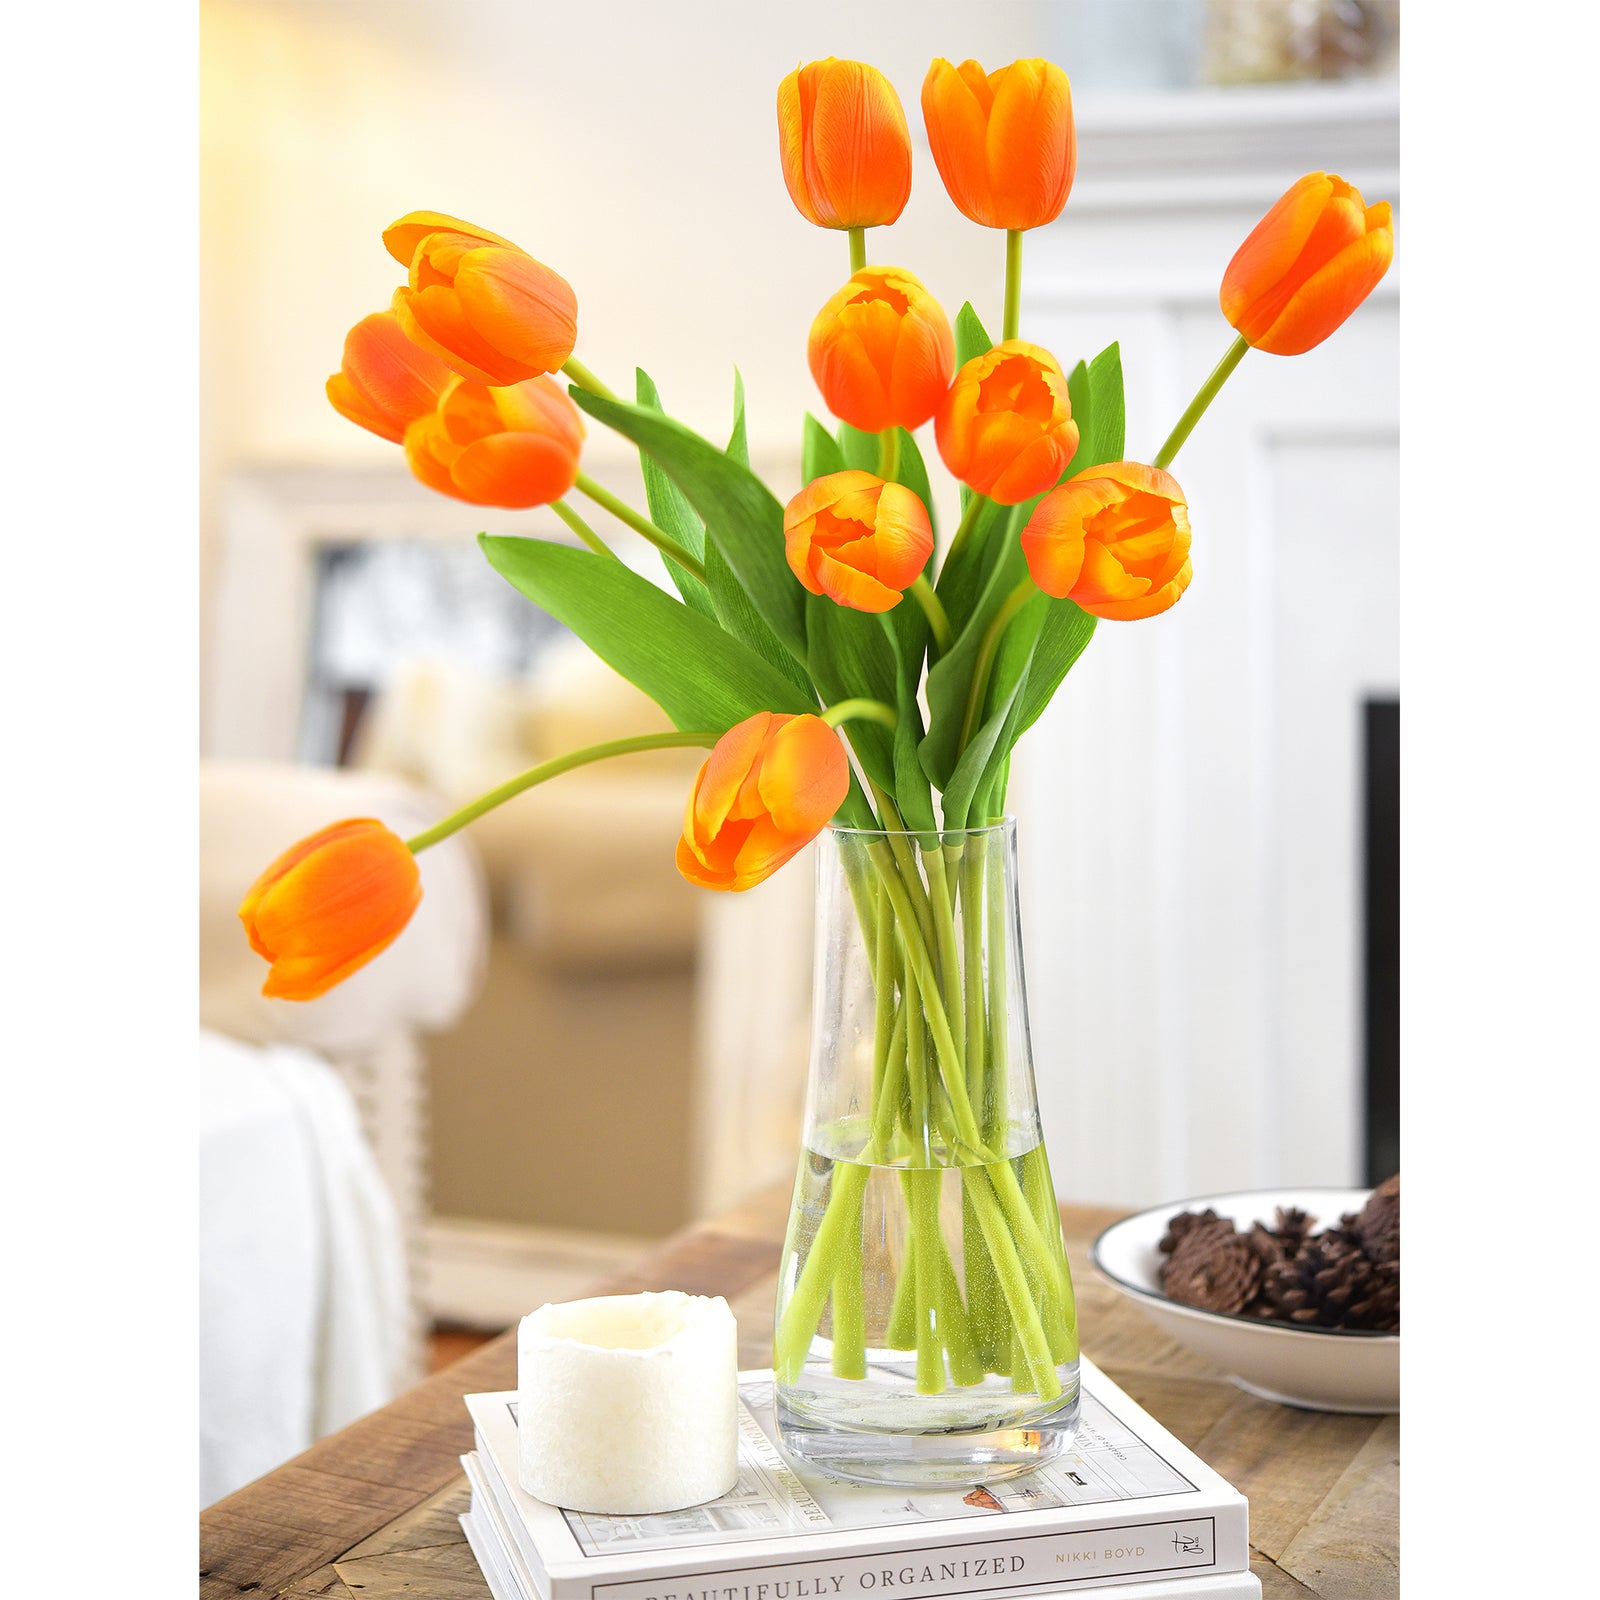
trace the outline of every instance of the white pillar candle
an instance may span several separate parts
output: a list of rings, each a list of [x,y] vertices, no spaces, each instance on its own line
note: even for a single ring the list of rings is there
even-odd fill
[[[521,1320],[518,1347],[518,1415],[521,1487],[548,1504],[581,1511],[637,1515],[677,1510],[718,1498],[735,1486],[738,1454],[736,1322],[725,1300],[669,1291],[547,1304]]]

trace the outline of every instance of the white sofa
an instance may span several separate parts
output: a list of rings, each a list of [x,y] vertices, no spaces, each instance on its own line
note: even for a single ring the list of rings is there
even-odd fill
[[[417,1033],[451,1027],[478,990],[487,930],[486,904],[477,860],[465,842],[452,838],[419,858],[425,895],[412,923],[382,957],[309,1004],[267,1000],[259,992],[266,965],[247,945],[236,907],[253,878],[294,840],[341,816],[376,816],[405,836],[435,822],[444,808],[414,786],[394,777],[264,764],[209,764],[201,776],[200,938],[201,1352],[202,1503],[210,1502],[382,1401],[420,1374],[424,1312],[420,1265],[427,1212],[426,1101]]]

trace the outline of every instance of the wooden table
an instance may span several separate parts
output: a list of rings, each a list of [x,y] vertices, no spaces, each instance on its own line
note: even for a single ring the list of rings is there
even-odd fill
[[[488,1600],[488,1593],[456,1520],[470,1498],[457,1458],[472,1448],[472,1430],[461,1395],[516,1387],[514,1330],[201,1514],[201,1594],[204,1600],[238,1596],[349,1600]],[[1151,1327],[1135,1308],[1101,1281],[1087,1259],[1090,1241],[1120,1212],[1066,1205],[1063,1213],[1086,1353],[1156,1417],[1249,1497],[1252,1563],[1267,1596],[1384,1597],[1398,1595],[1398,1419],[1307,1413],[1256,1399],[1232,1387]],[[676,1235],[629,1270],[595,1285],[596,1294],[672,1289],[727,1297],[739,1321],[742,1365],[767,1366],[774,1288],[788,1201],[787,1187],[763,1192],[737,1210]]]

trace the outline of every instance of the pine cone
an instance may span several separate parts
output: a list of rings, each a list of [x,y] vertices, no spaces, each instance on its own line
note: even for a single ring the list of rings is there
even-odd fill
[[[1291,1256],[1298,1252],[1315,1224],[1315,1217],[1296,1207],[1286,1208],[1280,1207],[1276,1209],[1275,1228],[1271,1230],[1283,1246],[1285,1253]]]
[[[1211,1220],[1189,1225],[1178,1234],[1169,1259],[1162,1268],[1162,1290],[1177,1303],[1226,1314],[1241,1314],[1255,1297],[1261,1281],[1262,1265],[1248,1238],[1236,1232],[1231,1223],[1210,1213]]]
[[[1399,1326],[1399,1276],[1397,1264],[1373,1262],[1364,1252],[1354,1232],[1342,1226],[1308,1237],[1297,1254],[1267,1268],[1263,1280],[1264,1301],[1278,1318],[1303,1326],[1352,1328],[1397,1331]]]
[[[1370,1259],[1379,1263],[1398,1263],[1400,1254],[1400,1180],[1398,1173],[1377,1187],[1351,1225],[1352,1230]]]
[[[1174,1215],[1169,1221],[1167,1230],[1159,1244],[1160,1251],[1164,1254],[1171,1255],[1181,1240],[1191,1231],[1198,1228],[1216,1230],[1230,1233],[1234,1230],[1232,1222],[1219,1216],[1214,1210],[1209,1208],[1200,1212],[1187,1211]]]

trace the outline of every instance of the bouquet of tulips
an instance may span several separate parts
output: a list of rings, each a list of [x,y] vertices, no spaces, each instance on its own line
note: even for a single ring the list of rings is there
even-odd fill
[[[292,847],[251,889],[240,910],[254,947],[271,962],[265,993],[309,1000],[377,955],[403,928],[421,896],[414,855],[527,788],[585,763],[678,744],[710,749],[689,795],[676,863],[694,884],[739,892],[764,880],[833,821],[875,839],[850,878],[880,1007],[874,1102],[861,1117],[863,1161],[963,1167],[982,1174],[966,1194],[984,1250],[966,1261],[967,1306],[945,1262],[930,1260],[901,1322],[936,1329],[957,1384],[1008,1371],[1048,1400],[1074,1327],[1047,1182],[1006,1160],[1003,1081],[1004,983],[986,982],[971,957],[991,915],[988,866],[960,843],[964,832],[1003,815],[1012,749],[1046,707],[1101,622],[1148,620],[1177,604],[1193,575],[1188,505],[1170,466],[1195,423],[1248,348],[1292,356],[1329,336],[1378,283],[1393,252],[1389,209],[1320,171],[1296,181],[1239,248],[1222,277],[1221,310],[1238,337],[1149,461],[1127,456],[1118,346],[1071,365],[1021,335],[1019,312],[1024,235],[1060,215],[1074,183],[1076,144],[1067,76],[1051,62],[1022,59],[996,72],[935,60],[922,87],[921,109],[940,179],[965,218],[1004,235],[1004,296],[998,343],[968,303],[952,319],[909,269],[869,262],[866,229],[894,224],[910,195],[912,146],[896,91],[872,66],[829,58],[790,73],[777,92],[779,153],[786,186],[803,218],[847,235],[850,272],[812,322],[806,355],[835,427],[804,418],[802,490],[784,502],[749,469],[739,382],[727,442],[706,439],[670,416],[642,370],[627,402],[576,359],[577,299],[565,279],[506,239],[443,214],[413,212],[386,230],[383,243],[408,274],[390,306],[353,327],[327,397],[350,420],[400,445],[423,484],[476,506],[551,506],[577,543],[482,535],[492,566],[659,704],[676,730],[578,749],[520,775],[408,842],[368,818],[343,821]],[[850,1277],[851,1193],[839,1183],[778,1334],[778,1369],[794,1371],[831,1295],[836,1371],[857,1370],[862,1340]],[[647,505],[629,505],[583,473],[583,413],[638,446]],[[571,499],[575,493],[660,552],[671,591],[634,571]],[[931,422],[937,453],[962,486],[959,524],[939,538],[918,434]],[[919,1347],[918,1385],[942,1385],[946,1368]],[[979,1318],[974,1274],[996,1286]]]

